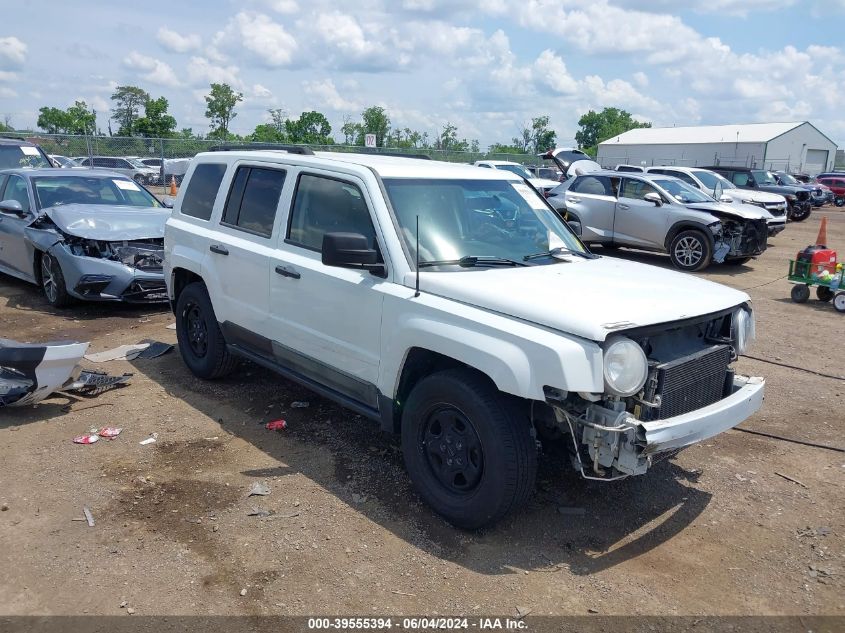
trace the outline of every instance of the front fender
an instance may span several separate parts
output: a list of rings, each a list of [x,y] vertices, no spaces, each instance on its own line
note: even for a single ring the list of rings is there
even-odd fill
[[[379,373],[379,391],[393,398],[397,392],[404,363],[410,349],[419,348],[438,353],[458,361],[487,375],[500,391],[528,399],[545,400],[544,385],[570,391],[603,392],[602,350],[597,343],[437,296],[424,293],[415,298],[411,289],[397,286],[396,294],[391,292],[385,299],[383,324],[389,323],[382,340],[382,360]]]

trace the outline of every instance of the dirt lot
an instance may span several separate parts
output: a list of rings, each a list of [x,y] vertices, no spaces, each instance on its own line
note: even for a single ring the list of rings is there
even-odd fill
[[[467,533],[448,526],[417,499],[404,473],[397,440],[379,433],[373,424],[247,362],[227,380],[209,384],[191,377],[175,351],[158,359],[98,365],[112,373],[135,372],[130,386],[87,401],[55,397],[34,408],[0,411],[0,543],[0,614],[121,614],[123,600],[139,614],[513,614],[517,607],[540,614],[845,614],[845,454],[732,431],[658,464],[648,475],[610,484],[580,481],[553,446],[542,457],[537,489],[526,509],[487,532]],[[843,341],[845,318],[826,303],[791,304],[785,275],[788,258],[815,239],[821,214],[830,216],[829,242],[845,254],[845,213],[827,207],[802,224],[790,224],[761,259],[739,267],[714,267],[704,276],[750,292],[759,314],[756,356],[825,373],[845,376]],[[48,308],[37,289],[3,276],[0,280],[0,336],[31,341],[90,339],[93,352],[146,339],[176,342],[168,310],[86,305],[60,312]],[[745,358],[738,369],[768,379],[764,408],[742,427],[843,447],[845,382]],[[125,427],[120,438],[88,446],[73,445],[70,438],[102,424]],[[283,416],[290,427],[279,434],[266,431],[262,424]],[[666,257],[626,253],[622,257],[668,266]],[[251,483],[269,483],[270,496],[247,498]],[[95,528],[78,521],[83,505],[92,509]],[[266,519],[247,515],[252,507],[275,511]],[[155,431],[156,444],[138,444]],[[558,508],[584,508],[583,517]],[[292,408],[294,401],[308,401],[308,408]]]

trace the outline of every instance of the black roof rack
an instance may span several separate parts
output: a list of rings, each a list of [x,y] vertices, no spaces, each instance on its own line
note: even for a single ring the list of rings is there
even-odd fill
[[[380,151],[378,152],[361,152],[363,153],[373,155],[377,155],[393,157],[397,157],[417,159],[426,160],[432,160],[431,157],[425,154],[419,154],[396,152],[384,152]]]
[[[253,143],[251,144],[242,144],[222,145],[212,146],[208,151],[232,151],[255,150],[269,150],[284,151],[291,154],[312,155],[315,153],[308,147],[299,145],[291,145],[267,143]]]
[[[24,134],[15,135],[3,133],[0,133],[0,138],[4,138],[9,139],[26,142],[30,142],[31,141],[27,141],[24,137]]]

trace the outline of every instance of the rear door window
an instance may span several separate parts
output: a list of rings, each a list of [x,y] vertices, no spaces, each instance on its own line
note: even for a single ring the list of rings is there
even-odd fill
[[[265,237],[271,236],[281,193],[284,183],[286,174],[284,170],[245,166],[240,166],[237,171],[231,186],[221,223],[241,229]]]
[[[739,172],[731,174],[732,182],[739,187],[743,187],[748,185],[749,178],[749,174],[744,172]]]
[[[208,221],[211,216],[218,191],[226,170],[226,164],[210,163],[202,163],[196,167],[190,179],[181,205],[180,212],[185,215]]]
[[[603,176],[591,176],[587,175],[579,177],[577,181],[573,183],[570,190],[574,193],[609,196],[614,196],[609,177]]]

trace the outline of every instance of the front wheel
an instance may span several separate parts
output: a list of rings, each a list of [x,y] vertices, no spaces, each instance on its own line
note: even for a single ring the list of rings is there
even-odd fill
[[[845,206],[845,196],[839,196],[834,199],[834,205],[837,207],[841,207]]]
[[[40,268],[41,284],[45,297],[50,305],[57,308],[63,308],[73,303],[73,298],[67,291],[66,281],[58,261],[55,257],[48,253],[41,254]]]
[[[711,263],[712,255],[711,241],[700,231],[692,229],[679,232],[672,240],[669,250],[670,259],[675,267],[685,271],[692,272],[699,271],[705,268]]]
[[[816,292],[817,298],[819,301],[826,302],[830,301],[834,297],[834,293],[829,287],[825,286],[818,286]]]
[[[521,416],[487,378],[469,369],[452,369],[431,375],[421,380],[413,389],[403,409],[401,437],[404,461],[412,482],[423,499],[436,511],[457,527],[474,530],[494,523],[523,504],[533,489],[537,465],[537,450],[532,426],[527,415]]]
[[[178,297],[176,309],[176,330],[179,349],[184,362],[195,375],[204,379],[215,379],[230,373],[236,362],[235,357],[228,351],[224,338],[220,329],[205,285],[201,282],[193,282],[184,288]]]
[[[836,310],[841,313],[845,313],[845,292],[839,292],[834,296],[833,301],[833,305]]]
[[[790,218],[793,221],[797,222],[801,222],[805,220],[811,216],[812,206],[808,204],[802,207],[794,206],[791,211]]]

